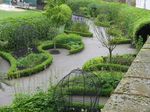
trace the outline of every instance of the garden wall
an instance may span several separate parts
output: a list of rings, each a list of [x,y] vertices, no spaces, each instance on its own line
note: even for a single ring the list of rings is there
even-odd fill
[[[149,37],[147,41],[139,53],[126,74],[108,101],[104,107],[105,108],[101,111],[104,112],[150,112],[150,88],[149,84],[150,80],[150,58],[150,39]]]

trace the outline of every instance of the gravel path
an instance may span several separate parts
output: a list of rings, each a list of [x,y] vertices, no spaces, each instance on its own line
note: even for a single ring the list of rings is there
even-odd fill
[[[10,66],[8,62],[2,58],[0,56],[0,72],[3,73],[7,73],[8,70]]]
[[[34,93],[37,88],[41,88],[44,90],[46,90],[50,84],[55,84],[62,78],[72,70],[72,69],[81,68],[84,63],[88,60],[95,57],[100,56],[107,56],[108,54],[108,53],[107,49],[103,47],[99,41],[97,40],[96,35],[100,36],[98,32],[97,34],[97,30],[105,31],[103,30],[105,29],[101,28],[95,29],[95,27],[92,22],[93,21],[88,21],[87,24],[89,24],[90,28],[90,31],[94,33],[94,38],[83,38],[83,41],[85,45],[85,49],[81,52],[73,55],[68,55],[68,51],[64,49],[60,49],[61,54],[52,56],[54,57],[54,59],[52,65],[45,70],[41,72],[31,76],[13,80],[11,81],[12,85],[12,87],[9,87],[5,86],[5,90],[4,92],[0,92],[0,106],[7,105],[11,103],[13,96],[16,93]],[[118,45],[114,51],[113,52],[114,56],[116,54],[128,54],[137,52],[135,50],[135,49],[130,48],[130,45],[126,44],[124,45]],[[4,67],[5,69],[5,65],[4,63]]]

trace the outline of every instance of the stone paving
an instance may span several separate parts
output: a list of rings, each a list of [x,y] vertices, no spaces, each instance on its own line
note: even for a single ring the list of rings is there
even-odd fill
[[[114,92],[106,104],[102,112],[150,112],[150,38],[148,38],[148,40],[140,51],[136,58],[133,62],[131,66],[126,74]]]
[[[0,10],[9,11],[17,11],[15,12],[26,11],[23,9],[15,8],[14,6],[6,4],[0,4]]]
[[[50,66],[45,70],[29,77],[25,77],[18,79],[16,79],[11,81],[12,85],[12,87],[5,86],[5,90],[4,92],[0,92],[0,106],[10,104],[12,101],[13,95],[16,93],[32,93],[36,91],[38,89],[36,88],[41,88],[45,90],[49,87],[50,84],[55,84],[67,74],[72,70],[77,68],[81,68],[84,63],[88,60],[95,57],[102,56],[107,56],[108,54],[108,52],[106,48],[102,46],[100,42],[97,40],[96,36],[98,35],[97,32],[98,30],[102,31],[100,30],[104,31],[104,29],[103,28],[95,29],[96,28],[92,21],[87,21],[87,23],[90,27],[90,31],[93,32],[94,36],[93,38],[83,38],[83,41],[85,45],[85,49],[81,52],[76,54],[70,55],[68,55],[68,51],[64,49],[59,49],[61,53],[61,54],[52,56],[54,57],[54,59],[52,65]],[[131,48],[129,44],[124,44],[126,45],[118,45],[114,51],[113,52],[114,55],[119,54],[127,54],[136,53],[136,50],[132,48]]]

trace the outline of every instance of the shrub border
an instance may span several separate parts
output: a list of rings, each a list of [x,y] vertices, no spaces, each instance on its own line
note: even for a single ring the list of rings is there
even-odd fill
[[[10,67],[8,71],[7,76],[10,78],[17,78],[26,76],[30,76],[31,75],[39,72],[45,69],[51,64],[53,59],[52,55],[48,52],[43,49],[46,49],[53,48],[53,43],[51,42],[47,42],[49,43],[44,43],[38,46],[37,48],[39,52],[44,54],[47,58],[47,60],[46,60],[40,64],[35,66],[35,67],[22,70],[15,71],[17,70],[17,60],[9,53],[5,53],[7,52],[0,51],[0,56],[5,59],[10,63]],[[82,43],[79,49],[71,49],[71,47],[67,45],[61,45],[60,44],[58,45],[59,44],[55,45],[59,48],[65,48],[69,50],[69,54],[73,54],[79,52],[84,49],[84,44]]]
[[[39,72],[47,68],[52,62],[53,58],[51,54],[44,50],[45,47],[47,47],[47,43],[45,46],[45,44],[42,44],[36,48],[40,51],[39,52],[44,54],[47,58],[47,60],[46,60],[40,64],[35,66],[35,67],[22,70],[20,70],[10,74],[11,73],[8,74],[10,78],[11,77],[16,77],[14,78],[19,77],[28,76]],[[50,46],[53,44],[48,45]]]
[[[130,66],[128,66],[117,64],[103,63],[98,64],[92,65],[85,69],[83,70],[88,71],[93,71],[97,70],[95,71],[100,70],[110,70],[123,72],[127,72],[127,71],[129,67]]]
[[[7,74],[9,74],[15,71],[16,71],[17,66],[17,62],[15,58],[9,53],[2,51],[0,51],[0,56],[9,62],[10,66],[10,67]]]
[[[88,37],[92,38],[93,37],[93,33],[90,32],[86,33],[73,31],[67,30],[63,31],[68,34],[69,33],[77,34],[84,37]]]

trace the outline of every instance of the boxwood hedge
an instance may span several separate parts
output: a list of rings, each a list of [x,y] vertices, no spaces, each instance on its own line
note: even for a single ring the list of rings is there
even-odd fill
[[[9,78],[16,78],[24,76],[28,76],[43,70],[47,67],[52,63],[52,58],[53,60],[51,53],[50,55],[47,51],[43,50],[48,47],[52,47],[54,45],[51,43],[47,44],[43,43],[45,44],[40,44],[42,45],[38,46],[38,50],[41,51],[39,52],[44,54],[42,55],[46,55],[44,56],[48,58],[43,62],[40,64],[35,66],[35,67],[22,70],[17,70],[17,62],[15,58],[9,53],[8,53],[1,51],[0,52],[0,56],[1,56],[9,62],[10,64],[11,65],[9,70],[7,74]]]

